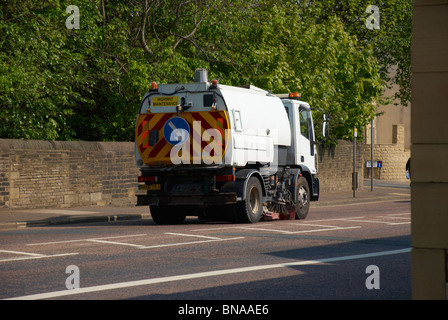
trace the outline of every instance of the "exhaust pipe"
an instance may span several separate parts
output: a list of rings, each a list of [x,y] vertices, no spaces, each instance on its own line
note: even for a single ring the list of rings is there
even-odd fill
[[[204,83],[208,82],[208,77],[207,70],[204,68],[199,68],[195,71],[194,80],[197,83],[206,82]]]

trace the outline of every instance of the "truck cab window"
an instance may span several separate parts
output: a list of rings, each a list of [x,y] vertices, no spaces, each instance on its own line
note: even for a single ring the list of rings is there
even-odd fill
[[[300,107],[299,109],[300,127],[300,131],[301,135],[302,135],[308,139],[310,139],[310,127],[309,129],[310,123],[310,119],[311,115],[310,114],[310,110]]]

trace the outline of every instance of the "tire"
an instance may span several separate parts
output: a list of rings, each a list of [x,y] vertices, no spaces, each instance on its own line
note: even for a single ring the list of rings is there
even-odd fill
[[[150,206],[150,210],[151,216],[153,220],[156,224],[181,224],[185,221],[186,215],[185,211],[182,208],[174,206]]]
[[[304,219],[307,217],[310,205],[310,191],[309,186],[307,181],[304,177],[300,177],[297,182],[297,186],[296,190],[297,194],[296,209],[296,219]]]
[[[253,176],[249,178],[245,192],[245,200],[236,204],[235,207],[236,215],[238,222],[245,223],[255,223],[260,220],[262,215],[263,203],[262,199],[263,195],[260,181],[257,177]]]

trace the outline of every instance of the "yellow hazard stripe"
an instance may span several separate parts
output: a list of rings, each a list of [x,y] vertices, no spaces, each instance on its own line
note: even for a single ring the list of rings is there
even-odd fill
[[[169,144],[163,135],[163,128],[166,122],[177,114],[173,113],[157,113],[155,114],[140,114],[137,121],[136,143],[142,159],[148,165],[154,164],[161,165],[173,164],[170,158],[170,153],[174,145]],[[217,154],[223,158],[228,145],[230,124],[228,118],[227,112],[223,111],[217,111],[209,112],[184,112],[179,115],[186,120],[190,127],[190,138],[183,147],[190,149],[190,163],[201,163],[201,160],[208,160],[213,157],[203,155],[203,147],[211,143],[216,143],[219,141],[206,141],[212,137],[204,133],[207,128],[217,129],[222,134],[222,150]],[[154,145],[149,146],[150,131],[158,130],[158,140]],[[182,156],[182,151],[179,152],[178,156]]]

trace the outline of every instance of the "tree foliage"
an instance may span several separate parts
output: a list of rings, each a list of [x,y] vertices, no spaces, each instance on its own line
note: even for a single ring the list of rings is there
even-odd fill
[[[16,1],[0,0],[0,137],[33,139],[94,140],[132,141],[134,137],[135,119],[140,100],[152,81],[162,83],[192,82],[195,68],[204,67],[209,71],[210,77],[219,78],[221,83],[232,85],[252,84],[276,93],[299,91],[312,106],[329,112],[332,117],[332,139],[349,138],[353,127],[361,128],[376,114],[373,102],[381,97],[385,85],[390,76],[387,69],[396,65],[398,70],[392,81],[401,85],[401,98],[407,100],[409,59],[410,19],[409,7],[405,0],[381,1],[381,30],[367,30],[364,25],[366,4],[361,0],[340,1],[232,0],[103,0],[99,1],[77,0],[76,4],[79,8],[79,29],[67,29],[65,22],[70,14],[65,12],[71,1],[47,0],[38,2],[30,0]]]
[[[315,17],[317,23],[325,20],[334,15],[340,19],[344,26],[344,30],[350,34],[356,36],[360,46],[371,45],[374,55],[381,67],[380,71],[381,77],[388,86],[397,85],[399,89],[393,97],[399,99],[402,105],[407,106],[410,101],[411,93],[411,87],[410,83],[411,75],[411,57],[412,15],[412,1],[408,0],[392,0],[382,1],[360,0],[329,0],[323,1],[311,0],[302,3],[310,10],[310,16]],[[365,27],[366,21],[372,13],[365,9],[374,4],[378,8],[379,20],[378,29],[372,30]]]

